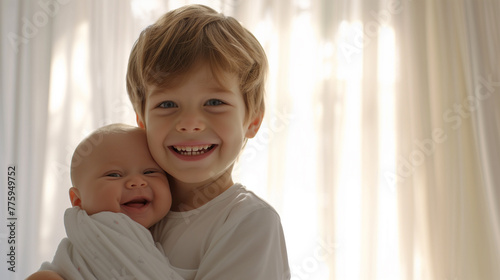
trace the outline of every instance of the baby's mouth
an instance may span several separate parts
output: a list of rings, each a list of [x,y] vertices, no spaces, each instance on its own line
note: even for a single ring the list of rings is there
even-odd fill
[[[217,145],[214,144],[210,144],[212,145],[207,145],[187,146],[171,146],[172,150],[177,153],[184,156],[195,156],[204,154],[211,150]]]
[[[149,204],[151,202],[144,198],[139,198],[141,199],[135,199],[125,203],[123,205],[128,207],[135,208],[140,208]]]

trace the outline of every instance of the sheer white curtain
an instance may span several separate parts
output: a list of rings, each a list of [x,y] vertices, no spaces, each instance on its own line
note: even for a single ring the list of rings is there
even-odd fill
[[[271,71],[268,79],[266,119],[257,137],[249,142],[235,169],[236,178],[274,205],[281,215],[286,236],[293,279],[421,279],[425,280],[498,279],[500,258],[499,177],[500,156],[495,146],[500,137],[499,71],[500,23],[494,18],[500,11],[498,1],[335,1],[325,0],[279,1],[163,1],[159,0],[101,1],[48,0],[34,1],[2,0],[1,5],[1,89],[0,156],[1,168],[0,229],[0,279],[22,279],[51,257],[64,233],[62,214],[69,205],[68,190],[70,185],[68,166],[74,146],[91,130],[111,122],[135,123],[135,117],[125,90],[125,72],[129,51],[140,31],[166,11],[190,3],[203,3],[236,17],[256,35],[268,53]],[[16,166],[15,216],[8,213],[8,172],[8,166]],[[8,270],[12,266],[9,240],[15,239],[15,273]],[[6,226],[15,221],[15,231]]]
[[[402,260],[406,265],[403,279],[496,279],[500,277],[499,262],[500,258],[499,195],[498,188],[500,155],[497,148],[499,137],[500,74],[498,49],[500,45],[500,22],[493,19],[500,10],[500,3],[496,1],[412,1],[407,6],[411,11],[395,25],[401,40],[401,83],[398,87],[397,102],[398,129],[397,152],[398,156],[396,184],[398,193],[402,252]]]
[[[137,34],[151,21],[132,14],[131,3],[122,1],[60,1],[1,1],[2,39],[2,109],[1,136],[2,187],[1,202],[2,223],[8,222],[6,177],[9,164],[17,167],[17,185],[15,192],[16,226],[14,232],[2,225],[1,232],[2,260],[12,260],[5,252],[10,252],[10,246],[15,245],[15,263],[1,262],[0,274],[2,279],[23,279],[38,268],[43,260],[50,260],[58,243],[65,234],[62,222],[64,209],[70,206],[68,197],[69,179],[69,164],[73,149],[84,136],[96,127],[112,122],[123,122],[134,123],[134,115],[126,94],[124,80],[128,54]],[[134,10],[138,13],[155,13],[154,8]],[[17,272],[12,273],[9,268]]]

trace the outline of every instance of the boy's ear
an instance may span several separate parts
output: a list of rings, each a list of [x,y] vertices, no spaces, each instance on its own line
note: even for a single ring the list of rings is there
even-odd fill
[[[257,133],[262,123],[264,114],[263,112],[256,114],[256,116],[252,119],[251,119],[249,124],[248,125],[245,135],[246,138],[253,138]]]
[[[136,112],[136,121],[138,126],[143,129],[145,128],[145,126],[143,122],[140,118],[138,114]]]
[[[69,193],[72,206],[77,206],[81,208],[81,201],[79,191],[77,188],[73,187],[71,189],[70,187]]]

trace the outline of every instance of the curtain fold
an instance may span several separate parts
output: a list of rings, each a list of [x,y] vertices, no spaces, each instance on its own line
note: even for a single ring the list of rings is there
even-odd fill
[[[500,112],[498,108],[500,101],[498,94],[500,87],[500,70],[497,62],[500,57],[497,50],[500,45],[500,23],[492,19],[500,9],[500,4],[494,1],[480,7],[475,7],[469,3],[464,8],[467,18],[467,31],[471,39],[463,42],[465,46],[464,56],[468,57],[467,65],[472,73],[467,80],[467,88],[470,93],[471,110],[478,111],[472,117],[474,136],[479,158],[479,165],[485,188],[481,198],[484,202],[484,213],[486,222],[492,230],[492,243],[496,245],[492,248],[500,248],[500,201],[496,198],[500,197],[498,186],[500,182],[500,174],[495,170],[500,170],[500,153],[494,147],[500,143]],[[491,260],[499,260],[498,249],[497,254],[493,254]],[[479,57],[486,53],[485,58],[478,61],[473,57]],[[474,20],[476,18],[483,20]]]
[[[421,1],[408,4],[413,13],[408,17],[402,18],[398,29],[402,42],[403,77],[398,95],[398,104],[400,112],[398,128],[398,153],[401,157],[398,163],[399,181],[397,185],[399,200],[400,224],[402,243],[401,253],[404,265],[403,279],[496,279],[500,275],[496,264],[499,260],[498,233],[498,197],[495,193],[494,176],[488,177],[488,173],[499,159],[492,140],[498,136],[498,115],[494,109],[498,104],[498,96],[493,95],[494,86],[489,82],[498,80],[497,53],[490,51],[498,47],[498,22],[490,20],[489,14],[499,10],[495,1],[481,1],[475,4],[468,1],[447,2]],[[485,130],[488,125],[491,129]]]
[[[14,253],[14,263],[2,262],[0,275],[15,274],[11,271],[21,271],[27,268],[39,256],[37,250],[31,250],[39,245],[31,230],[40,226],[39,216],[31,209],[38,209],[43,205],[39,198],[42,192],[41,183],[43,176],[43,171],[40,167],[44,165],[47,128],[48,79],[49,75],[47,67],[50,63],[49,53],[52,43],[50,37],[51,30],[47,18],[35,16],[37,9],[25,2],[9,1],[2,1],[0,11],[2,12],[1,51],[2,68],[1,73],[1,107],[2,115],[1,126],[1,184],[1,215],[3,224],[1,234],[2,257],[6,260],[11,260],[11,256],[5,256]],[[7,171],[10,166],[15,167],[15,179],[8,179]],[[8,185],[9,180],[15,182],[15,186]],[[26,13],[34,17],[23,17]]]

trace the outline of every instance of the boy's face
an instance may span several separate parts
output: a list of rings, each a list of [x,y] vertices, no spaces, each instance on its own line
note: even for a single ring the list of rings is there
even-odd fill
[[[103,141],[96,146],[92,146],[92,150],[88,156],[84,157],[80,165],[76,167],[73,180],[76,187],[71,189],[70,194],[73,205],[81,207],[90,215],[104,211],[108,211],[125,214],[148,229],[167,214],[171,205],[171,196],[168,182],[165,173],[152,158],[148,149],[145,133],[141,131],[130,133],[103,135]]]
[[[245,105],[236,75],[226,74],[220,85],[214,77],[209,66],[205,64],[199,64],[186,74],[178,84],[169,88],[149,88],[146,97],[144,119],[138,119],[138,125],[146,129],[148,142],[151,153],[160,166],[177,180],[186,183],[204,184],[209,183],[230,169],[241,150],[246,138],[251,138],[256,134],[261,122],[261,116],[253,120],[245,121]]]

